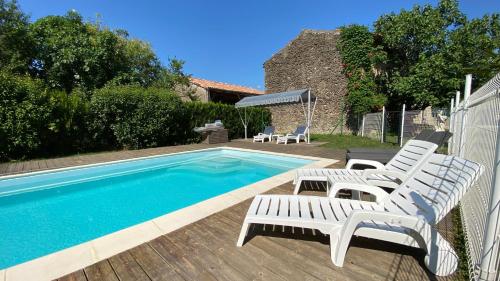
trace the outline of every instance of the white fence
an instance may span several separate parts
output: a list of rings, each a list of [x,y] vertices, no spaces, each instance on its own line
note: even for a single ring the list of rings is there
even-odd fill
[[[500,114],[500,73],[471,95],[472,75],[467,75],[464,99],[461,103],[459,91],[451,103],[450,128],[454,136],[449,141],[449,153],[463,157],[480,163],[484,165],[485,171],[478,182],[464,197],[460,205],[463,224],[467,247],[471,280],[500,280],[499,270],[500,210],[500,140],[499,136]]]

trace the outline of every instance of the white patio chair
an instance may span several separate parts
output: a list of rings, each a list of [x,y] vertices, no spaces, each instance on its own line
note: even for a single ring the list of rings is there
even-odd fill
[[[417,140],[411,140],[406,143],[390,161],[385,165],[379,162],[371,160],[353,159],[349,160],[345,169],[330,169],[326,168],[312,169],[301,169],[297,170],[293,183],[295,183],[294,194],[298,194],[302,184],[305,181],[327,182],[327,176],[333,176],[332,181],[357,183],[389,188],[395,188],[410,175],[437,149],[438,145],[430,142]],[[359,170],[351,169],[355,165],[362,165],[374,167],[376,169]],[[358,199],[360,195],[359,192],[353,192],[353,198]]]
[[[263,143],[264,143],[265,139],[268,139],[268,141],[271,141],[275,130],[274,126],[266,126],[263,132],[262,133],[258,133],[258,135],[254,136],[253,141],[253,142],[260,141]]]
[[[278,144],[282,143],[287,144],[289,140],[290,141],[294,141],[299,144],[300,140],[306,140],[306,134],[308,129],[307,126],[301,125],[296,128],[295,132],[291,133],[286,134],[288,135],[283,136],[279,136],[276,143]]]
[[[237,246],[242,246],[250,224],[266,224],[315,229],[330,236],[331,260],[337,266],[342,267],[348,246],[353,235],[387,241],[408,246],[420,248],[426,251],[425,264],[430,271],[437,275],[444,276],[453,273],[457,267],[457,255],[449,243],[435,229],[436,224],[450,212],[483,172],[480,164],[453,156],[434,154],[411,176],[390,194],[378,187],[351,183],[335,183],[329,197],[290,195],[259,195],[255,197],[248,211],[243,223]],[[351,189],[373,194],[376,198],[376,202],[371,202],[334,198],[339,189]]]

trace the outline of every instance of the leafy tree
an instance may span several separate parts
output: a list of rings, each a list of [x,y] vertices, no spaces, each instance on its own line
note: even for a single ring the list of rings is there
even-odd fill
[[[107,30],[101,30],[96,26],[82,21],[82,17],[77,12],[70,12],[64,16],[50,16],[39,19],[29,27],[35,42],[35,58],[33,62],[33,67],[37,75],[45,80],[50,87],[63,89],[69,93],[75,86],[90,90],[101,87],[108,81],[122,68],[119,54],[118,37],[113,33]]]
[[[28,31],[29,23],[28,18],[19,8],[16,1],[10,1],[0,0],[0,68],[6,70],[13,72],[24,74],[28,72],[32,54],[32,43]]]
[[[347,100],[353,113],[360,114],[381,108],[385,102],[385,96],[381,93],[376,81],[376,76],[379,72],[373,68],[378,68],[385,57],[385,53],[378,49],[374,44],[374,40],[373,36],[366,26],[358,25],[342,26],[339,46],[344,66],[343,70],[348,78],[348,95]]]
[[[478,84],[491,78],[500,68],[498,55],[500,46],[499,35],[500,31],[499,14],[485,15],[482,19],[468,20],[464,14],[459,11],[457,0],[441,0],[436,7],[430,5],[416,6],[410,10],[403,10],[398,14],[394,13],[380,17],[375,23],[375,34],[377,45],[382,46],[387,55],[387,59],[380,85],[387,94],[391,107],[398,107],[403,103],[415,108],[422,108],[428,105],[446,106],[451,98],[455,91],[463,87],[464,74],[474,73]]]

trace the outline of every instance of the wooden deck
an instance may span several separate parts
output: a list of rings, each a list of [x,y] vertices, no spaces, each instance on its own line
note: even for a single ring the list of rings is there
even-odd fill
[[[411,281],[430,280],[454,280],[454,276],[438,278],[428,272],[423,264],[423,251],[379,241],[361,238],[353,238],[343,268],[335,267],[331,261],[327,236],[307,230],[256,226],[251,230],[244,246],[240,248],[235,246],[243,219],[251,199],[139,246],[61,278],[58,280],[118,280],[122,281],[133,280],[361,280],[407,280]],[[0,164],[0,173],[8,174],[12,173],[109,161],[151,155],[213,147],[209,145],[190,145],[185,146],[105,153],[14,163]],[[339,159],[343,160],[346,152],[310,146],[296,145],[255,144],[243,142],[232,142],[230,146]],[[290,194],[293,186],[289,183],[273,189],[270,193]],[[448,219],[440,226],[440,230],[446,237],[450,237]],[[312,187],[303,194],[324,194],[320,187]]]

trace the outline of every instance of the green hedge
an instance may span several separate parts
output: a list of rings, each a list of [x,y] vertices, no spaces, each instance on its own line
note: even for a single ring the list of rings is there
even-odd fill
[[[76,91],[69,95],[63,92],[46,90],[39,81],[26,77],[16,77],[0,72],[0,161],[55,156],[83,152],[118,149],[137,149],[141,148],[192,143],[200,141],[200,135],[194,132],[193,128],[220,118],[229,130],[232,139],[244,136],[244,130],[237,109],[230,105],[195,102],[182,102],[178,96],[164,89],[156,88],[144,88],[137,86],[119,86],[103,88],[94,92],[89,96]],[[248,131],[252,135],[262,130],[263,126],[271,123],[271,117],[268,110],[259,108],[249,108],[246,113],[250,121]]]

